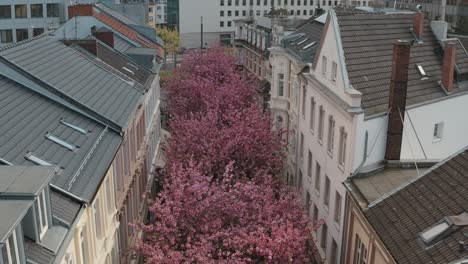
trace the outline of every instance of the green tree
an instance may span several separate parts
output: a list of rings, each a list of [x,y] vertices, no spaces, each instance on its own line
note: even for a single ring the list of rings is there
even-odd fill
[[[173,54],[174,64],[175,66],[176,64],[177,53],[179,52],[180,37],[177,29],[170,29],[163,27],[157,27],[156,30],[157,35],[161,37],[164,42],[165,56],[165,58],[167,54]]]

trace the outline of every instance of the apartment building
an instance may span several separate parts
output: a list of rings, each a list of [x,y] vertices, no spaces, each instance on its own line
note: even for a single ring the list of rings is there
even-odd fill
[[[150,19],[149,23],[161,26],[167,24],[168,9],[167,8],[167,0],[152,0],[154,1],[150,1],[150,5],[149,14]],[[153,16],[152,21],[151,20],[151,16],[152,18]]]
[[[203,17],[203,45],[210,46],[221,40],[227,43],[233,43],[234,35],[236,30],[234,20],[243,19],[254,19],[268,15],[272,8],[279,9],[286,9],[290,17],[306,19],[316,14],[316,9],[328,10],[343,3],[339,0],[320,0],[322,1],[314,0],[203,0],[194,2],[189,0],[180,0],[179,7],[179,23],[181,38],[181,46],[189,48],[196,48],[201,46],[201,17]],[[364,1],[367,7],[368,0]]]
[[[352,8],[336,8],[325,15],[312,20],[309,32],[297,32],[283,39],[283,46],[270,48],[272,71],[271,105],[275,120],[294,133],[289,138],[290,146],[286,176],[291,183],[302,188],[306,206],[314,220],[323,219],[325,223],[316,234],[318,251],[322,261],[328,263],[338,263],[343,260],[343,239],[345,232],[344,219],[346,192],[343,182],[352,175],[369,170],[395,158],[385,155],[389,113],[393,122],[404,122],[405,130],[402,137],[401,154],[397,159],[426,160],[441,160],[468,144],[462,135],[468,132],[468,127],[457,125],[466,123],[466,118],[462,113],[467,100],[466,71],[465,66],[467,55],[458,39],[447,39],[442,30],[432,31],[431,25],[439,30],[440,23],[432,23],[420,13],[402,14],[364,11]],[[393,42],[401,39],[412,42],[406,110],[394,113],[389,110],[390,82]],[[455,51],[453,58],[444,60],[444,55]],[[452,64],[443,64],[453,59],[457,62]],[[402,113],[401,119],[397,121],[398,113]],[[398,145],[393,142],[389,146]]]

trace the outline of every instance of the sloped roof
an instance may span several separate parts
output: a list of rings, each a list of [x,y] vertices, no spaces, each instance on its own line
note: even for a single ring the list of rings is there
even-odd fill
[[[138,23],[130,18],[119,12],[113,9],[105,4],[101,2],[95,4],[98,8],[115,18],[121,21],[126,24],[131,25],[137,25]]]
[[[162,47],[164,44],[163,40],[159,37],[156,34],[156,29],[148,26],[133,25],[129,25],[130,27],[138,32],[148,38]]]
[[[315,20],[315,17],[314,17],[303,23],[289,36],[284,38],[282,41],[283,46],[292,53],[305,62],[313,62],[316,53],[320,44],[322,32],[324,28],[324,24],[319,22]]]
[[[391,14],[353,13],[349,14],[337,12],[337,16],[346,65],[350,82],[353,87],[363,94],[362,99],[362,107],[367,114],[372,114],[384,112],[388,109],[388,100],[391,74],[392,56],[392,44],[399,39],[411,41],[416,40],[410,29],[413,24],[413,14]],[[431,30],[429,19],[424,21],[423,44],[414,43],[411,49],[407,102],[410,105],[446,96],[446,94],[438,83],[441,79],[442,57],[435,52],[441,47]],[[421,63],[429,78],[423,81],[416,67],[417,63]],[[455,84],[453,94],[467,90],[466,85],[460,86]]]
[[[50,37],[46,36],[31,40],[0,51],[0,56],[13,63],[20,68],[28,73],[54,87],[58,93],[62,93],[67,96],[98,113],[112,122],[119,125],[121,128],[125,128],[130,120],[133,113],[143,97],[143,93],[134,88],[131,84],[116,76],[107,70],[101,67],[73,49]]]
[[[15,165],[31,166],[36,164],[24,158],[30,152],[47,162],[57,166],[64,170],[53,178],[50,182],[62,189],[70,192],[86,201],[90,201],[93,197],[113,160],[122,140],[119,134],[110,130],[103,124],[55,101],[49,99],[20,84],[0,75],[0,136],[0,157],[5,160]],[[70,150],[46,138],[47,132],[70,144],[78,147],[74,150]],[[88,134],[83,134],[76,130],[63,124],[62,120],[86,130]]]
[[[458,241],[467,241],[464,233],[468,232],[468,226],[460,226],[448,234],[439,241],[428,247],[420,240],[419,235],[424,231],[432,227],[445,217],[457,215],[468,211],[468,150],[464,149],[461,153],[434,167],[426,174],[415,180],[369,208],[364,210],[364,214],[397,263],[429,264],[450,263],[468,256],[468,251],[460,251]]]
[[[137,42],[143,47],[148,48],[152,48],[156,50],[156,55],[162,58],[164,54],[163,48],[152,40],[139,33],[139,32],[129,26],[107,14],[104,12],[95,12],[94,17],[100,21],[133,41]]]

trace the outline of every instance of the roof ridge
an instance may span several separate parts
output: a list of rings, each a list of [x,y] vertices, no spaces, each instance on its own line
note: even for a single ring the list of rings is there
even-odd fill
[[[364,211],[370,209],[375,206],[384,201],[388,198],[409,186],[418,181],[448,162],[449,161],[467,151],[468,151],[468,146],[465,146],[465,147],[444,159],[439,162],[431,167],[427,170],[421,175],[401,185],[370,203]]]

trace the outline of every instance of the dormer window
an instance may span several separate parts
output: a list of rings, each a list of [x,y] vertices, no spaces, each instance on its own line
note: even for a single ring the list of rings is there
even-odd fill
[[[19,252],[17,237],[16,233],[16,229],[15,229],[6,241],[7,242],[3,245],[1,250],[3,263],[6,264],[20,263],[20,259]]]
[[[47,232],[48,228],[48,212],[46,200],[46,192],[44,189],[39,195],[36,200],[35,202],[36,212],[36,216],[38,219],[39,227],[38,225],[38,229],[41,239],[46,232]]]
[[[428,77],[427,74],[423,68],[424,67],[420,64],[415,65],[417,66],[418,72],[419,72],[421,76],[421,80],[425,80],[429,78]]]

